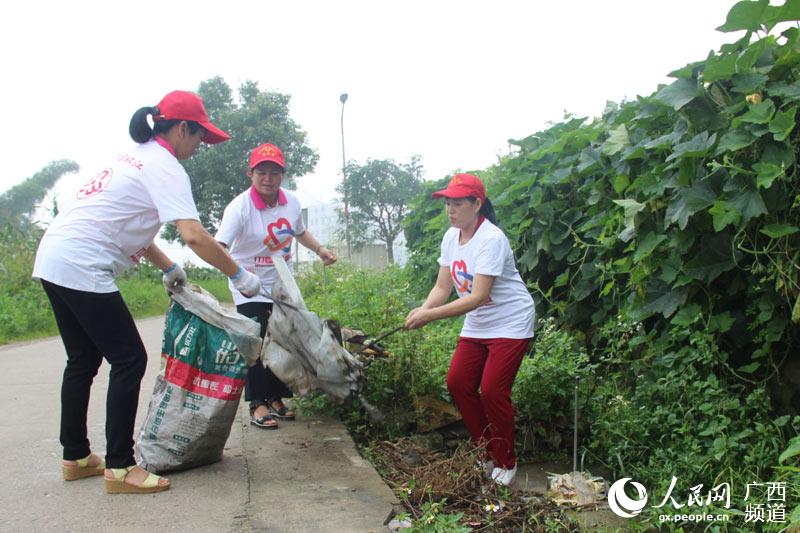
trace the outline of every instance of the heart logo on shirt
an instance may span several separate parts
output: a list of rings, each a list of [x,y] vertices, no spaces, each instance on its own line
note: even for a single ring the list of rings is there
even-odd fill
[[[453,279],[455,287],[458,293],[471,293],[473,275],[469,274],[467,270],[467,263],[463,260],[453,261],[451,268],[451,275]]]
[[[263,241],[270,251],[275,252],[281,250],[284,252],[289,252],[291,248],[291,244],[295,233],[290,223],[287,219],[282,217],[276,221],[271,223],[267,227],[267,236]]]

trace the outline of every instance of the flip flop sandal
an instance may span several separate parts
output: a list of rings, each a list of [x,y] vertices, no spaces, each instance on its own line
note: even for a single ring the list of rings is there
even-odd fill
[[[88,463],[91,454],[83,459],[78,459],[75,465],[62,465],[63,480],[72,481],[88,477],[102,475],[105,468],[105,462],[102,458],[98,466],[89,466]]]
[[[110,468],[114,479],[105,478],[106,493],[111,494],[149,494],[168,490],[170,487],[170,483],[163,485],[159,483],[161,476],[156,475],[148,472],[148,475],[141,486],[137,486],[124,482],[127,476],[134,466],[130,466],[125,468]]]
[[[263,429],[278,429],[278,424],[273,415],[268,414],[258,418],[251,416],[250,424],[251,424]]]
[[[295,413],[287,408],[285,405],[278,409],[273,406],[273,401],[267,407],[271,414],[276,417],[282,420],[286,420],[290,421],[295,420]]]

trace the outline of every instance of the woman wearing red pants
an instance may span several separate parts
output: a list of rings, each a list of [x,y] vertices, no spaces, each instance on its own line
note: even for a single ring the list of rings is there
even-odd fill
[[[447,376],[447,386],[461,414],[475,444],[486,443],[487,456],[483,465],[497,483],[508,486],[513,480],[517,470],[514,449],[514,408],[511,402],[511,390],[518,368],[532,338],[535,314],[534,303],[516,268],[512,251],[507,237],[497,226],[491,203],[486,197],[484,185],[476,176],[469,174],[456,174],[445,189],[434,193],[433,198],[444,197],[448,216],[451,226],[442,240],[437,281],[423,305],[408,314],[405,325],[407,329],[419,328],[431,321],[467,314]],[[453,287],[459,298],[446,304]]]

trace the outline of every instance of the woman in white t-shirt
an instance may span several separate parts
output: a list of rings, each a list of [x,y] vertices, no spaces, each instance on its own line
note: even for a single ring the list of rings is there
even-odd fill
[[[424,304],[408,313],[405,325],[407,329],[419,328],[432,321],[467,314],[447,376],[447,386],[476,445],[485,444],[487,450],[480,467],[498,484],[510,485],[517,471],[514,449],[514,408],[511,402],[511,390],[515,377],[533,334],[535,312],[534,303],[516,268],[512,251],[507,237],[496,225],[494,213],[482,182],[472,174],[456,174],[445,189],[433,193],[432,198],[444,197],[451,227],[442,239],[438,278]],[[458,297],[454,302],[446,303],[454,288]]]
[[[264,290],[259,295],[243,296],[231,287],[238,313],[257,320],[261,326],[261,337],[265,336],[273,301],[267,296],[277,275],[272,260],[274,255],[282,255],[291,271],[292,267],[292,244],[294,239],[320,257],[326,267],[337,260],[335,253],[322,246],[305,227],[300,203],[292,193],[280,187],[285,167],[284,155],[276,145],[265,143],[252,150],[249,163],[251,186],[232,200],[225,209],[216,237],[217,241],[229,249],[231,256],[248,270],[257,275]],[[249,369],[246,379],[245,400],[250,402],[251,424],[264,429],[276,429],[279,425],[275,419],[294,420],[295,415],[281,400],[292,396],[291,390],[260,361]]]
[[[117,157],[79,189],[73,202],[57,216],[40,240],[32,276],[40,279],[51,305],[68,356],[62,382],[60,441],[63,447],[63,477],[68,481],[103,474],[108,493],[151,493],[169,489],[170,481],[136,466],[133,449],[133,432],[140,386],[147,362],[147,352],[114,280],[143,257],[164,271],[163,282],[168,291],[180,291],[187,278],[182,269],[162,252],[153,241],[164,223],[173,222],[182,238],[201,258],[230,276],[235,287],[247,295],[256,294],[261,287],[257,276],[243,270],[201,225],[192,194],[189,178],[179,161],[189,158],[202,142],[216,144],[230,137],[209,121],[201,97],[183,90],[168,93],[157,106],[140,108],[131,118],[129,134],[138,144]],[[111,364],[106,406],[106,460],[92,453],[87,435],[86,420],[91,384],[104,357]],[[151,115],[154,127],[146,120]]]

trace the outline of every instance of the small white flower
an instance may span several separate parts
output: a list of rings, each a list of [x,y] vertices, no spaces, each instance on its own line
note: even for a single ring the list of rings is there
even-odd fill
[[[430,524],[435,520],[434,515],[429,515],[426,519],[426,523],[429,524]]]
[[[490,503],[485,506],[485,511],[495,513],[502,509],[502,504],[498,504]]]

